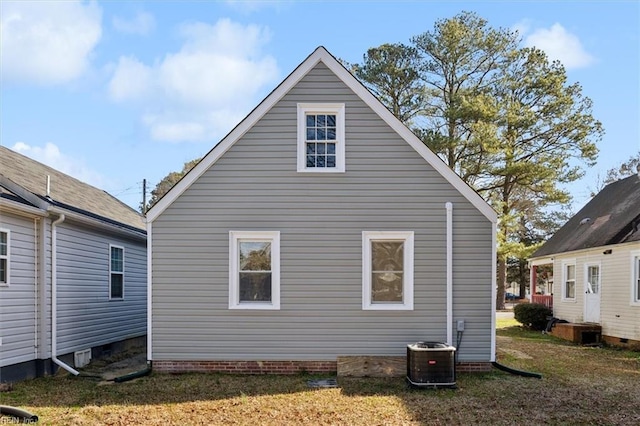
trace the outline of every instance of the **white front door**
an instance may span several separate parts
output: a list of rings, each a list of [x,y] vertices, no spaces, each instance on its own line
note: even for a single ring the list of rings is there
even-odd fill
[[[584,322],[600,323],[600,301],[601,283],[600,264],[587,264],[585,267],[585,282],[584,289],[585,293],[584,306]]]

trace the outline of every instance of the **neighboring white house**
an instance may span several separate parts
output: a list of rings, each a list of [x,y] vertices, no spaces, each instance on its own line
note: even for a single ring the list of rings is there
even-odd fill
[[[382,105],[361,83],[321,46],[300,65],[148,212],[149,264],[148,357],[157,371],[233,371],[256,372],[335,371],[339,356],[405,356],[408,342],[431,341],[462,345],[457,353],[460,369],[490,369],[495,356],[494,310],[495,302],[496,212]]]
[[[532,282],[535,286],[536,270],[539,265],[552,265],[555,291],[553,303],[554,316],[574,323],[596,323],[601,325],[603,338],[607,342],[613,344],[640,347],[640,177],[636,174],[608,185],[552,236],[530,259]]]
[[[0,145],[0,383],[51,374],[60,366],[72,372],[91,357],[117,350],[131,344],[143,344],[146,331],[146,233],[142,216],[107,193],[6,148]]]

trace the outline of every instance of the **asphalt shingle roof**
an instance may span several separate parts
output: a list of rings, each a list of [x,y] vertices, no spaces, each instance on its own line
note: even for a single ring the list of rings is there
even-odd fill
[[[50,191],[49,195],[54,205],[70,208],[78,212],[87,213],[91,216],[105,218],[141,230],[145,229],[143,218],[140,214],[108,193],[9,149],[0,145],[0,174],[26,190],[43,199],[47,196],[47,176],[50,176]]]
[[[533,258],[583,249],[635,241],[640,241],[640,178],[637,173],[631,176],[608,185],[601,191],[561,228],[542,246],[532,255]]]

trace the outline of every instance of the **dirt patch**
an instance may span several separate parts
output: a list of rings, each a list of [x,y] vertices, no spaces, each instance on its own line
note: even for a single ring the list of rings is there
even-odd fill
[[[112,383],[115,378],[123,376],[146,369],[147,365],[146,352],[139,350],[135,350],[119,354],[115,356],[107,358],[94,360],[86,367],[81,370],[81,374],[88,376],[93,376],[97,379],[101,379],[105,383]]]

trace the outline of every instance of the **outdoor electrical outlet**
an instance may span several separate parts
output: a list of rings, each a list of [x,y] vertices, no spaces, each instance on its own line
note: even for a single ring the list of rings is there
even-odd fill
[[[457,323],[457,331],[464,331],[465,325],[464,320],[458,320]]]

